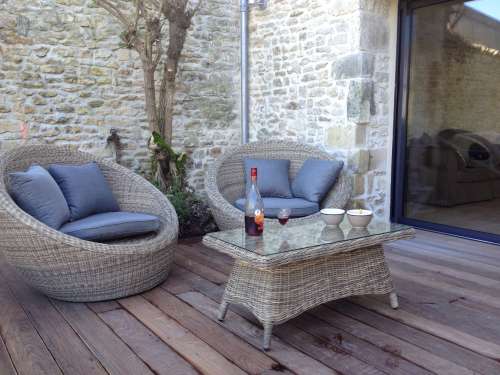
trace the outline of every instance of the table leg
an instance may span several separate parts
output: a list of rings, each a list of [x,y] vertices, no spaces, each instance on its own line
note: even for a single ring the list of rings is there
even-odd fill
[[[270,343],[272,334],[273,324],[269,323],[265,323],[267,324],[264,324],[264,330],[263,343],[263,347],[264,351],[268,351],[270,348]]]
[[[398,297],[396,293],[394,291],[389,294],[390,304],[393,309],[398,309],[399,307]]]
[[[225,315],[226,315],[229,303],[225,301],[222,301],[222,302],[219,309],[218,319],[219,321],[223,321],[225,319]]]

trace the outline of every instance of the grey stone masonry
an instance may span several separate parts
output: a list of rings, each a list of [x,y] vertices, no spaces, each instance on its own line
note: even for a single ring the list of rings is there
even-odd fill
[[[351,206],[361,206],[373,209],[378,216],[387,216],[389,203],[388,180],[390,176],[387,160],[390,155],[390,138],[392,91],[390,85],[390,62],[396,52],[389,47],[391,34],[390,23],[391,14],[396,15],[397,0],[272,0],[266,11],[253,11],[251,19],[250,57],[251,65],[251,138],[256,139],[281,138],[301,141],[317,145],[344,160],[354,179],[354,191]]]
[[[392,28],[397,12],[397,0],[271,0],[266,10],[252,9],[250,20],[250,139],[288,139],[318,145],[346,162],[346,166],[353,175],[355,184],[351,206],[358,205],[373,209],[378,216],[388,215],[388,161],[390,157],[393,89],[391,82],[395,49],[390,44],[395,32]],[[138,171],[148,171],[149,155],[145,145],[150,134],[145,116],[142,72],[138,56],[133,52],[119,47],[119,26],[104,10],[94,7],[92,0],[0,0],[0,151],[27,142],[68,143],[97,154],[107,153],[106,140],[112,128],[116,128],[124,146],[123,164]],[[203,193],[205,173],[208,165],[227,148],[240,143],[239,72],[239,0],[202,0],[202,7],[193,20],[180,66],[174,125],[174,148],[187,151],[192,161],[189,167],[189,182],[196,191]]]
[[[0,150],[14,147],[22,143],[68,143],[96,154],[112,155],[105,146],[111,128],[116,128],[123,144],[123,164],[139,172],[148,171],[150,158],[146,145],[150,135],[145,116],[142,71],[139,58],[135,52],[119,47],[121,26],[102,9],[96,7],[91,0],[46,0],[42,1],[0,0]],[[206,166],[228,146],[239,143],[239,0],[204,0],[190,30],[180,65],[179,80],[174,122],[174,147],[187,152],[191,158],[189,181],[194,188],[202,192]]]

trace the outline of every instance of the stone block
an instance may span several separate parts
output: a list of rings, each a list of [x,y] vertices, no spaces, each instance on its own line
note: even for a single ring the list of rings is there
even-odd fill
[[[358,174],[364,174],[369,171],[370,161],[370,151],[365,149],[358,149],[353,152],[348,158],[347,166],[349,170],[353,173]]]
[[[359,79],[355,80],[351,80],[349,84],[347,100],[347,120],[356,124],[362,124],[370,122],[370,116],[375,114],[374,92],[373,81],[368,79]]]
[[[46,105],[47,103],[47,101],[41,97],[37,95],[38,96],[34,96],[32,100],[34,105]]]
[[[92,108],[98,108],[103,106],[104,105],[104,101],[102,100],[92,100],[88,102],[88,105]]]
[[[351,54],[341,57],[333,66],[332,75],[334,79],[342,79],[361,78],[372,77],[374,72],[374,65],[375,59],[374,55],[369,53],[363,52]]]
[[[55,109],[59,112],[66,113],[70,113],[75,112],[75,108],[73,106],[69,105],[63,105],[59,106]]]
[[[41,72],[49,74],[61,74],[63,73],[65,69],[64,66],[58,65],[43,65],[41,67],[40,66]]]
[[[385,147],[380,149],[374,149],[370,150],[370,164],[369,169],[372,170],[386,170],[387,168],[387,163],[388,151]]]
[[[36,56],[41,58],[46,57],[49,51],[49,48],[45,47],[42,46],[35,49],[34,52]]]
[[[353,176],[353,196],[357,196],[364,195],[366,191],[366,176],[357,174]]]
[[[387,19],[386,17],[374,15],[370,13],[363,12],[361,16],[361,25],[362,31],[360,34],[360,47],[362,50],[375,51],[388,49],[389,43],[389,33]]]
[[[355,126],[345,126],[341,125],[328,128],[326,134],[326,143],[328,147],[343,149],[347,149],[355,147]]]

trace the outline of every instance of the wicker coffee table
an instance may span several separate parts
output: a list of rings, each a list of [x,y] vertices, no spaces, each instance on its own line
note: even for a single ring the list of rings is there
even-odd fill
[[[268,224],[262,237],[245,236],[244,228],[207,234],[203,240],[204,244],[216,250],[235,258],[235,263],[226,287],[219,314],[219,321],[224,319],[229,303],[239,304],[249,309],[264,326],[263,349],[269,350],[273,325],[285,322],[309,309],[324,303],[349,296],[371,294],[389,294],[391,306],[397,309],[398,303],[391,276],[385,261],[382,245],[390,241],[412,238],[415,230],[407,226],[382,222],[374,222],[365,229],[354,229],[345,221],[337,228],[327,228],[320,219],[307,224],[283,227]]]

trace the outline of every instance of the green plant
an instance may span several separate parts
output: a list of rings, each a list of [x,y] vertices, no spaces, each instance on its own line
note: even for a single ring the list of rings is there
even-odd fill
[[[150,176],[151,182],[166,195],[174,207],[178,216],[180,232],[180,237],[199,236],[216,229],[215,223],[211,215],[207,206],[186,183],[186,179],[188,158],[185,153],[177,153],[168,145],[158,133],[154,133],[150,142],[150,147],[155,151],[155,156],[151,158],[151,171],[159,170],[157,163],[162,163],[166,158],[169,162],[168,168],[170,172],[169,185],[162,184],[163,180],[157,178],[154,174]],[[158,152],[167,156],[165,159],[157,156]]]
[[[167,193],[167,196],[174,207],[177,213],[179,221],[181,227],[185,225],[189,220],[193,212],[193,208],[195,204],[200,202],[200,201],[193,192],[187,189],[180,189],[177,187],[171,187]]]

